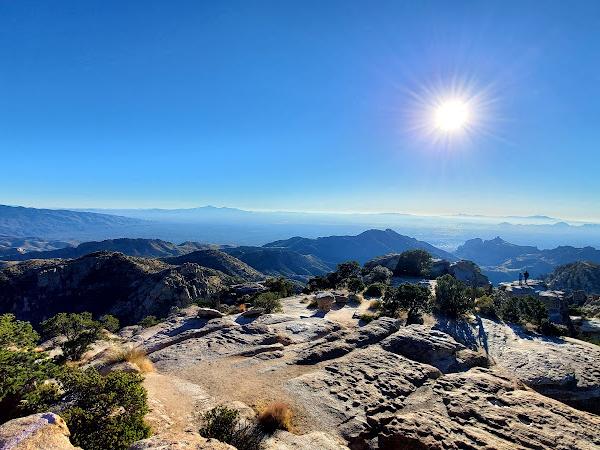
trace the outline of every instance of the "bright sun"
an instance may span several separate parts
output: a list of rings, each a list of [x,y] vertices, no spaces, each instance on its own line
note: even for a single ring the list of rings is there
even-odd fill
[[[470,118],[470,112],[468,104],[464,101],[459,99],[452,99],[450,100],[446,100],[437,105],[434,112],[434,124],[437,129],[448,133],[455,132],[463,129],[468,125]]]

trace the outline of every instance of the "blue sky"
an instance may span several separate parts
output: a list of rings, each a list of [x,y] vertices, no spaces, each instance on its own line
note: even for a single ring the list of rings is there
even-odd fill
[[[343,1],[160,1],[1,1],[0,9],[0,203],[44,207],[184,207],[211,204],[260,209],[355,211],[395,211],[420,213],[545,214],[567,218],[600,219],[600,2],[478,1],[363,2]],[[468,93],[484,100],[471,133],[442,142],[413,126],[423,122],[423,101],[434,101],[451,93],[456,85],[466,85]]]

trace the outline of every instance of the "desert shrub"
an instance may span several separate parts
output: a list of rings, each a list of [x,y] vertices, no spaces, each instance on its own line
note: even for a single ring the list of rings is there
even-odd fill
[[[559,325],[552,323],[549,319],[545,319],[541,321],[538,329],[542,334],[550,336],[560,336],[569,335],[569,331],[567,327]],[[600,345],[600,341],[596,342],[590,341],[599,345]]]
[[[365,281],[370,284],[374,283],[378,283],[389,284],[394,273],[388,268],[381,265],[377,265],[370,270],[365,273]]]
[[[426,274],[431,266],[432,262],[432,256],[427,251],[419,249],[405,251],[400,254],[398,263],[394,272],[398,275],[418,276],[422,276]]]
[[[356,261],[349,261],[338,264],[335,274],[336,273],[339,281],[343,281],[352,278],[360,276],[361,268],[360,264]]]
[[[11,314],[5,314],[0,317],[0,423],[33,412],[37,412],[37,405],[45,405],[54,401],[57,391],[53,385],[46,385],[45,381],[55,376],[58,367],[45,353],[34,351],[34,346],[39,336],[28,322],[15,320],[15,316]]]
[[[152,315],[148,315],[138,322],[138,325],[142,326],[142,328],[148,328],[157,324],[160,323],[156,316]]]
[[[437,278],[435,299],[436,297],[436,305],[439,311],[451,317],[458,317],[472,310],[474,306],[474,302],[467,286],[450,275],[446,275]]]
[[[293,283],[289,280],[283,277],[278,277],[276,278],[270,278],[265,281],[264,284],[270,292],[278,293],[282,298],[292,296],[295,292],[295,288]]]
[[[266,313],[281,312],[282,310],[282,305],[280,300],[280,296],[276,293],[270,292],[264,292],[257,295],[254,300],[252,304],[256,307],[264,308]]]
[[[316,291],[329,289],[335,287],[331,282],[328,276],[317,276],[309,279],[305,288],[303,292],[308,294]]]
[[[374,314],[370,313],[363,313],[359,315],[359,319],[364,322],[367,323],[369,323],[379,317],[379,314],[377,313]]]
[[[484,317],[492,318],[496,318],[497,314],[496,305],[494,300],[491,296],[485,295],[478,298],[477,299],[475,304],[477,312]]]
[[[381,311],[383,306],[382,307],[383,303],[381,300],[374,300],[370,302],[368,309],[372,311]]]
[[[393,317],[397,317],[400,311],[405,311],[408,313],[407,324],[416,323],[421,323],[421,314],[426,311],[430,310],[430,292],[428,288],[414,284],[404,283],[396,288],[388,288],[382,302],[382,308],[385,314]]]
[[[240,419],[238,411],[224,406],[217,406],[202,415],[203,425],[198,432],[204,437],[215,439],[233,446],[240,450],[261,450],[264,436],[260,429],[254,425]]]
[[[528,322],[540,327],[543,322],[548,320],[548,311],[544,303],[539,299],[535,297],[529,296],[521,300],[520,304],[523,318]]]
[[[120,323],[118,318],[114,316],[109,314],[105,314],[105,315],[100,316],[99,321],[103,327],[104,328],[109,331],[113,333],[116,333],[120,328]]]
[[[543,323],[548,321],[548,312],[544,303],[537,298],[529,296],[524,298],[514,297],[510,297],[504,301],[500,308],[500,316],[504,321],[518,324],[523,323],[530,323],[534,325],[540,330]]]
[[[290,430],[292,425],[292,411],[286,403],[280,402],[273,402],[266,406],[260,413],[258,417],[258,421],[263,430],[268,433],[272,433],[278,429],[285,430]]]
[[[137,373],[113,372],[103,377],[94,369],[67,371],[60,380],[68,400],[67,407],[61,410],[60,414],[66,422],[71,433],[70,442],[87,450],[126,449],[134,442],[150,436],[150,430],[143,419],[148,410],[146,392],[142,385],[143,377]]]
[[[39,335],[33,328],[29,322],[17,320],[13,314],[2,314],[0,317],[0,347],[16,346],[20,348],[29,348],[34,346],[39,339]]]
[[[382,297],[385,293],[387,287],[385,284],[381,283],[374,283],[370,285],[369,285],[364,292],[363,295],[367,297]]]
[[[347,280],[347,287],[349,291],[355,294],[361,292],[365,289],[365,285],[363,281],[359,278],[357,277],[353,277]]]
[[[60,344],[63,354],[63,358],[73,361],[79,360],[88,349],[91,344],[100,338],[100,333],[102,326],[99,322],[93,320],[91,313],[87,312],[81,313],[60,313],[41,323],[42,331],[45,338],[51,338],[59,336],[63,336],[67,339]]]

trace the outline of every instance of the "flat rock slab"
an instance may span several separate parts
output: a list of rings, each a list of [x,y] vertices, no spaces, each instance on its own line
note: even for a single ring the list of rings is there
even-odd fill
[[[287,388],[305,401],[307,408],[327,426],[336,430],[350,443],[363,440],[363,435],[369,435],[372,431],[368,418],[380,411],[395,411],[402,407],[404,399],[427,381],[442,376],[441,372],[434,367],[418,363],[393,353],[384,350],[376,345],[368,348],[357,350],[335,361],[323,366],[317,371],[289,380]]]
[[[407,398],[402,409],[392,413],[385,412],[373,417],[373,421],[380,425],[380,430],[369,446],[380,450],[411,449],[517,449],[592,450],[600,447],[600,418],[592,414],[577,410],[530,390],[510,376],[503,375],[489,369],[475,368],[463,373],[448,374],[428,383]]]
[[[553,338],[525,333],[520,327],[512,327],[482,318],[486,346],[490,357],[496,365],[514,376],[541,393],[579,408],[600,414],[600,347],[578,340],[566,338]]]

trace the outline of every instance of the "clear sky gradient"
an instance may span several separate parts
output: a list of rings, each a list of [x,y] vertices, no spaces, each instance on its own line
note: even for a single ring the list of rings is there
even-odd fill
[[[0,203],[44,207],[188,207],[210,204],[259,209],[410,212],[417,213],[545,214],[567,218],[600,220],[600,2],[596,1],[376,1],[52,1],[0,0]],[[472,132],[444,143],[414,125],[423,124],[423,104],[451,94],[457,86],[481,100]]]

